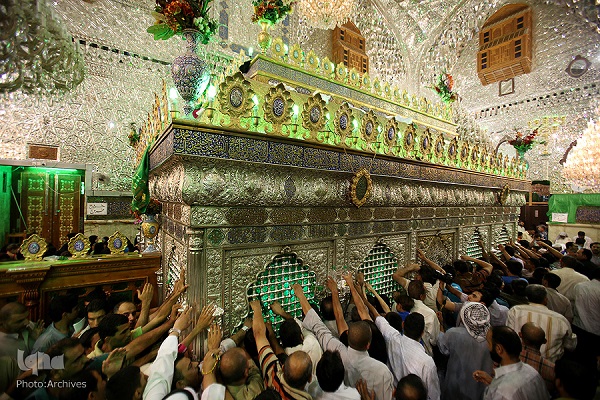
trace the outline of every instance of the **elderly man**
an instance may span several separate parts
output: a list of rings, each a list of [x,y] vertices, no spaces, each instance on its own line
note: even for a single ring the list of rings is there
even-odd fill
[[[545,336],[545,332],[538,326],[531,322],[529,322],[523,325],[519,334],[522,340],[523,349],[520,355],[520,360],[523,362],[528,364],[538,371],[546,383],[549,392],[553,393],[555,389],[555,384],[554,363],[544,358],[541,354],[540,350],[541,346],[547,343]]]
[[[550,310],[546,307],[547,299],[546,288],[541,285],[533,284],[527,286],[526,291],[530,304],[524,305],[518,305],[510,309],[508,314],[507,325],[516,331],[520,331],[522,326],[528,322],[534,322],[545,331],[548,342],[541,347],[542,354],[549,360],[553,362],[562,357],[565,349],[570,350],[574,350],[577,343],[577,337],[572,331],[571,326],[567,319],[556,312]]]
[[[516,332],[507,326],[502,327],[493,327],[488,331],[486,338],[491,358],[501,366],[495,369],[495,375],[493,379],[486,371],[478,370],[473,373],[473,378],[477,381],[489,385],[485,390],[483,400],[507,399],[516,400],[547,400],[549,396],[543,379],[535,369],[519,360],[519,356],[522,350],[522,344]]]
[[[452,328],[445,333],[441,333],[438,340],[438,346],[441,353],[449,357],[446,375],[442,387],[443,398],[451,399],[480,400],[486,387],[480,382],[470,379],[474,370],[481,370],[491,375],[493,368],[486,339],[487,332],[490,328],[490,315],[486,305],[479,303],[467,302],[460,308],[459,317],[461,323],[458,327]]]

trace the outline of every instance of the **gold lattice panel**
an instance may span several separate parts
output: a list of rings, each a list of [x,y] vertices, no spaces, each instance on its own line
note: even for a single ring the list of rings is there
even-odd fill
[[[389,247],[382,242],[378,242],[371,250],[357,271],[363,273],[365,281],[371,284],[374,289],[380,294],[384,294],[390,297],[393,291],[398,290],[398,284],[393,280],[392,275],[398,268],[398,262],[397,258],[391,251]]]
[[[447,264],[451,264],[454,259],[453,245],[454,241],[454,234],[449,233],[447,234],[440,234],[423,237],[419,237],[418,241],[419,243],[418,248],[424,252],[427,258],[433,261],[442,267]]]
[[[491,250],[496,256],[500,257],[501,254],[497,247],[499,243],[500,244],[506,245],[510,240],[510,236],[506,226],[502,226],[502,227],[494,232],[494,239],[492,243]]]

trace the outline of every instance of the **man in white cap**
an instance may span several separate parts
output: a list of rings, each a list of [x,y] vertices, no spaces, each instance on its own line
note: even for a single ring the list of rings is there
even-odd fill
[[[481,399],[486,386],[480,382],[470,379],[474,371],[481,370],[491,374],[493,370],[492,360],[489,355],[489,351],[486,339],[486,335],[490,327],[490,312],[484,304],[473,302],[467,302],[461,308],[459,314],[459,326],[450,329],[445,333],[440,333],[438,340],[438,346],[441,353],[449,357],[446,375],[442,385],[442,398],[451,399]]]
[[[559,233],[555,241],[554,242],[555,245],[559,244],[562,248],[562,250],[565,250],[565,247],[566,243],[574,241],[570,238],[569,238],[567,233],[563,231]]]

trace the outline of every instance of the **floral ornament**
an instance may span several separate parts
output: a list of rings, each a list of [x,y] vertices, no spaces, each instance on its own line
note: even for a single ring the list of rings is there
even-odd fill
[[[394,118],[390,118],[387,123],[385,128],[384,135],[384,142],[386,146],[390,147],[396,145],[398,136],[399,128],[397,120]]]
[[[374,142],[377,136],[378,132],[377,128],[378,124],[377,118],[373,111],[371,110],[363,116],[361,126],[361,134],[364,140],[368,142]]]
[[[152,14],[156,20],[155,24],[147,28],[147,32],[153,34],[155,40],[166,40],[177,34],[181,35],[184,30],[191,29],[198,31],[201,43],[208,44],[211,38],[216,32],[219,25],[217,21],[209,17],[210,9],[209,5],[214,0],[156,0],[156,6]]]
[[[383,93],[384,97],[389,98],[387,99],[391,98],[392,91],[390,86],[386,81],[383,86]]]
[[[341,137],[342,143],[345,143],[345,139],[351,136],[354,128],[353,123],[353,115],[352,111],[347,102],[344,102],[338,109],[336,112],[334,122],[335,132]]]
[[[138,210],[132,212],[135,220],[141,220],[141,215],[156,215],[162,213],[162,203],[158,200],[154,198],[151,198],[148,204],[145,208]]]
[[[364,89],[369,90],[371,87],[371,81],[370,77],[368,73],[364,73],[361,80],[361,87]]]
[[[264,117],[265,120],[277,126],[291,122],[291,116],[293,109],[294,102],[289,91],[287,91],[282,83],[270,88],[267,94],[263,105]]]
[[[322,98],[320,93],[318,93],[308,98],[303,107],[302,115],[302,126],[308,130],[313,134],[322,130],[327,122],[326,117],[325,117],[329,110],[326,107],[326,103]]]
[[[227,77],[219,86],[219,91],[218,98],[220,107],[222,112],[236,118],[249,116],[254,105],[252,98],[254,94],[251,83],[245,79],[241,72],[239,72],[234,75]]]
[[[487,168],[489,159],[488,158],[488,149],[485,147],[483,147],[480,154],[479,164],[480,164],[482,168]]]
[[[435,90],[440,97],[443,102],[448,104],[453,102],[458,99],[458,95],[454,92],[452,90],[454,83],[453,76],[445,72],[438,76],[437,80],[435,85],[428,88]]]
[[[408,124],[404,132],[403,139],[404,148],[407,154],[411,154],[410,153],[413,149],[415,144],[416,128],[416,124],[412,123],[413,124]]]
[[[382,91],[382,87],[379,78],[375,78],[375,79],[373,82],[373,90],[375,94],[380,95],[381,95]]]
[[[460,151],[459,157],[462,162],[467,162],[469,156],[470,148],[470,147],[467,141],[463,142],[461,146]]]
[[[337,80],[341,82],[345,82],[348,74],[348,70],[346,66],[341,62],[337,65],[335,72],[336,81]]]
[[[140,130],[136,128],[136,124],[132,121],[130,124],[130,131],[128,135],[129,143],[131,147],[136,147],[140,140]]]
[[[292,7],[295,3],[295,1],[285,3],[281,0],[253,0],[252,3],[254,7],[254,12],[252,16],[252,22],[267,22],[272,25],[273,25],[283,20],[286,16],[292,12]]]
[[[351,68],[348,75],[348,79],[349,83],[356,87],[360,87],[360,75],[357,70],[353,67],[354,68]]]
[[[511,145],[521,154],[523,154],[529,150],[537,143],[535,139],[538,133],[538,129],[534,129],[532,132],[526,135],[518,131],[516,133],[515,137],[507,142]]]
[[[398,103],[400,103],[402,100],[402,95],[400,91],[401,90],[394,86],[392,90],[392,92],[393,100]]]
[[[432,147],[432,143],[431,134],[428,128],[422,133],[421,137],[420,146],[421,153],[425,156],[429,155],[431,152]]]
[[[477,144],[472,148],[471,153],[471,162],[473,165],[477,165],[479,162],[480,153],[478,145]]]
[[[439,159],[443,157],[445,140],[443,134],[440,134],[436,140],[434,144],[433,149],[435,156]]]
[[[291,48],[288,54],[289,59],[292,63],[301,67],[304,60],[304,53],[301,48],[299,44],[295,43]]]
[[[317,71],[320,65],[319,60],[319,59],[316,55],[313,50],[310,50],[305,60],[305,66],[308,70],[313,72]]]
[[[458,142],[457,138],[454,138],[450,143],[448,147],[448,156],[449,160],[453,162],[456,161],[457,156],[458,152]]]
[[[403,89],[401,101],[403,105],[408,106],[410,106],[410,97],[407,91]]]
[[[275,39],[274,38],[271,48],[272,53],[277,56],[282,58],[286,56],[287,52],[285,43],[281,37],[279,37]]]
[[[327,57],[322,60],[321,66],[322,72],[325,78],[330,79],[334,73],[334,64],[330,61],[328,57]]]

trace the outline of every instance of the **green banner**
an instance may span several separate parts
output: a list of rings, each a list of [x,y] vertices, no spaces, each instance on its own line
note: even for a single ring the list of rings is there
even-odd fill
[[[149,184],[148,185],[149,173],[149,146],[145,151],[138,167],[133,177],[132,184],[133,197],[131,206],[131,210],[140,214],[144,213],[150,201]]]
[[[576,223],[576,216],[577,208],[581,206],[593,206],[600,207],[600,194],[553,194],[549,199],[548,203],[549,209],[547,215],[551,221],[553,213],[568,213],[568,223]]]

